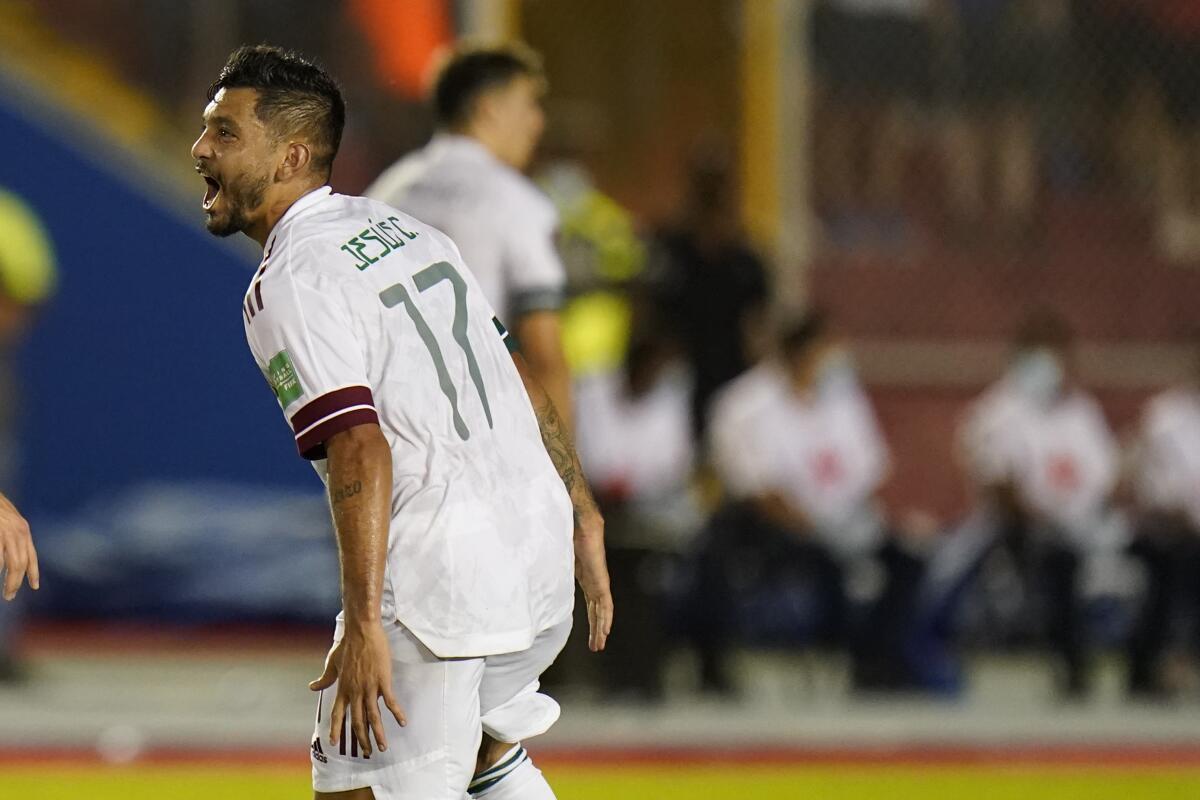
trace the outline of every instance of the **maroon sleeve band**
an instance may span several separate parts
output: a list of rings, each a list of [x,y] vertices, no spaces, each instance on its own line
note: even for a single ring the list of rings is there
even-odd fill
[[[362,405],[374,406],[372,393],[368,387],[359,385],[334,390],[316,398],[298,410],[290,419],[294,434],[298,436],[311,426],[338,411],[355,406]]]
[[[307,460],[317,460],[325,457],[324,443],[334,435],[357,425],[379,422],[370,389],[364,386],[352,386],[330,392],[315,399],[296,412],[290,419],[300,455]]]
[[[296,439],[298,452],[305,460],[319,460],[326,457],[325,443],[336,434],[362,424],[378,424],[378,416],[375,409],[360,408],[340,413],[315,426]]]

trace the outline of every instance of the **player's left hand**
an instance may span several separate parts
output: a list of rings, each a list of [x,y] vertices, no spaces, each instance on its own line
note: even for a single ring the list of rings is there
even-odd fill
[[[349,715],[352,732],[367,757],[372,753],[370,730],[380,752],[386,751],[387,745],[378,703],[381,698],[400,726],[406,726],[406,718],[392,691],[391,656],[386,637],[378,623],[361,626],[347,625],[345,636],[329,651],[322,676],[309,684],[311,690],[320,691],[337,683],[337,695],[331,712],[329,740],[333,746],[339,744],[345,716]]]
[[[593,652],[599,652],[605,649],[607,639],[611,631],[613,615],[613,602],[604,544],[604,522],[599,513],[594,513],[579,522],[574,534],[574,545],[576,578],[583,592],[586,603],[589,625],[588,647]]]
[[[37,557],[28,523],[7,498],[0,494],[0,573],[4,573],[3,592],[4,600],[12,601],[26,578],[31,588],[35,590],[39,588],[39,570]]]

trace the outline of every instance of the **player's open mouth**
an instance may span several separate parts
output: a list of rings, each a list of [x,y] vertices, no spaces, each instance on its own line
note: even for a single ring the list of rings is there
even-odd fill
[[[213,206],[221,190],[221,184],[210,176],[202,176],[207,184],[202,206],[204,210],[210,210]]]

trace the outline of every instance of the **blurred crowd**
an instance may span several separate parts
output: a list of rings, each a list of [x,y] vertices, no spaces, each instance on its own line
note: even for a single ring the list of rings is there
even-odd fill
[[[846,654],[856,690],[956,692],[963,686],[962,651],[970,645],[1038,648],[1050,654],[1062,696],[1079,699],[1090,692],[1094,652],[1101,647],[1124,650],[1129,693],[1140,698],[1166,697],[1186,685],[1200,617],[1194,579],[1200,543],[1200,341],[1175,385],[1148,399],[1138,428],[1116,434],[1077,373],[1074,334],[1054,310],[1032,308],[1011,339],[1007,367],[968,406],[958,424],[956,470],[969,488],[970,509],[962,518],[940,520],[886,505],[882,494],[896,465],[847,341],[819,310],[783,319],[765,313],[770,293],[761,263],[725,212],[728,186],[711,160],[695,162],[689,200],[677,224],[652,235],[644,267],[622,284],[629,338],[621,356],[576,363],[576,416],[581,457],[608,519],[615,592],[625,610],[620,633],[592,677],[609,690],[651,700],[661,694],[665,659],[673,645],[689,647],[697,656],[699,687],[725,696],[740,691],[729,656],[742,647],[823,648]],[[568,669],[585,670],[582,660],[568,660]],[[569,252],[587,252],[577,240]]]
[[[1161,254],[1175,261],[1200,256],[1200,88],[1200,9],[1190,0],[814,0],[805,30],[796,31],[815,80],[809,119],[814,134],[811,202],[824,223],[825,240],[834,248],[880,250],[917,247],[931,238],[974,247],[1029,249],[1042,241],[1046,207],[1062,196],[1099,196],[1131,209],[1130,227],[1145,228]],[[361,190],[395,155],[421,145],[433,121],[420,101],[431,55],[450,42],[472,3],[419,0],[399,9],[385,0],[283,2],[279,0],[159,3],[36,0],[45,20],[64,35],[113,62],[123,75],[151,92],[178,125],[191,130],[194,98],[203,92],[212,65],[240,41],[273,41],[314,54],[342,78],[353,109],[337,181],[351,191]],[[712,2],[711,7],[733,18],[737,2]],[[104,25],[117,8],[124,25]]]
[[[1010,340],[1007,368],[969,405],[958,425],[956,471],[969,487],[970,511],[960,519],[939,519],[886,505],[881,496],[895,468],[867,388],[857,374],[850,342],[819,309],[798,316],[772,313],[769,271],[741,230],[728,154],[705,140],[690,155],[686,196],[676,219],[639,239],[631,217],[596,187],[581,162],[551,158],[537,174],[562,215],[559,244],[570,278],[562,329],[576,383],[575,414],[580,455],[607,517],[615,592],[627,613],[605,659],[593,665],[568,653],[558,679],[594,681],[616,693],[649,700],[661,696],[667,655],[679,645],[696,653],[699,688],[726,696],[740,691],[729,656],[741,647],[823,648],[846,654],[856,690],[956,692],[964,682],[961,653],[969,645],[1038,647],[1051,654],[1062,696],[1081,699],[1090,691],[1094,651],[1101,647],[1124,649],[1130,695],[1161,698],[1185,686],[1188,670],[1179,667],[1197,639],[1196,555],[1200,548],[1200,408],[1200,340],[1174,386],[1148,400],[1139,429],[1114,434],[1096,400],[1077,377],[1074,334],[1058,312],[1032,306]]]
[[[955,692],[964,682],[960,654],[968,644],[1037,645],[1051,654],[1064,697],[1089,693],[1093,653],[1103,645],[1124,651],[1131,695],[1163,697],[1187,683],[1179,656],[1193,650],[1200,607],[1200,336],[1190,370],[1148,402],[1137,430],[1115,432],[1077,374],[1073,333],[1061,315],[1033,304],[1012,337],[1007,367],[972,403],[959,423],[958,461],[943,465],[969,485],[970,512],[942,521],[888,506],[881,497],[896,470],[868,388],[856,371],[851,338],[816,308],[802,315],[775,313],[769,266],[742,229],[732,148],[704,135],[687,154],[678,213],[665,220],[640,221],[600,187],[586,137],[552,132],[532,175],[559,211],[557,246],[569,279],[561,319],[562,343],[574,383],[576,431],[581,458],[606,516],[618,630],[602,659],[587,660],[573,641],[551,680],[591,683],[607,692],[648,700],[661,697],[668,655],[679,646],[695,652],[699,688],[726,696],[740,691],[730,655],[744,647],[822,648],[845,655],[857,690]],[[815,81],[812,202],[831,246],[898,252],[930,235],[978,248],[1037,246],[1049,201],[1071,193],[1095,193],[1142,210],[1160,254],[1182,260],[1200,256],[1200,8],[1193,0],[818,0],[806,34]],[[385,77],[365,49],[335,46],[350,38],[368,41],[370,28],[328,3],[305,2],[305,14],[282,12],[283,3],[260,0],[197,53],[194,24],[205,3],[186,3],[192,14],[134,14],[123,32],[132,37],[143,25],[155,47],[125,50],[129,73],[151,76],[151,88],[192,116],[214,53],[231,41],[272,39],[281,18],[325,21],[293,43],[321,57],[347,84],[352,113],[337,177],[351,191],[365,185],[393,156],[423,144],[432,122],[415,94]],[[168,69],[185,52],[187,63],[205,63],[182,88]],[[58,23],[95,35],[85,8]]]
[[[871,248],[909,246],[931,231],[961,244],[1025,248],[1038,245],[1047,203],[1062,195],[1088,193],[1113,199],[1136,198],[1161,254],[1178,261],[1200,254],[1200,220],[1195,189],[1200,156],[1200,92],[1196,76],[1200,60],[1200,6],[1189,0],[819,0],[810,26],[811,48],[817,78],[815,199],[834,245]]]

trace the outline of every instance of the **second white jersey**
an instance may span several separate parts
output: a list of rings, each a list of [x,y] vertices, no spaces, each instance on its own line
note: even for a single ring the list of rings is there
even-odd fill
[[[818,536],[837,552],[856,553],[873,546],[879,535],[874,499],[889,471],[889,453],[869,402],[856,384],[806,398],[799,396],[780,365],[770,360],[752,368],[725,387],[714,400],[709,429],[711,456],[723,482],[732,496],[744,498],[777,491],[811,520]]]
[[[959,445],[975,482],[985,485],[1011,481],[1025,504],[1079,542],[1093,536],[1108,511],[1108,502],[1119,476],[1119,455],[1117,446],[1097,402],[1082,392],[1075,389],[1049,406],[1030,399],[1013,381],[1005,378],[989,389],[972,405],[959,435]]]
[[[333,194],[325,187],[299,199],[273,229],[243,308],[248,343],[291,425],[298,449],[326,480],[324,443],[335,434],[359,424],[377,421],[391,448],[393,472],[392,510],[382,614],[399,620],[439,657],[467,657],[519,651],[529,647],[537,633],[569,617],[573,603],[572,511],[568,495],[542,444],[538,423],[504,340],[505,332],[453,242],[439,231],[370,199]]]
[[[474,272],[486,296],[506,324],[515,322],[522,314],[561,308],[567,277],[554,243],[559,219],[551,202],[523,175],[498,160],[478,142],[466,136],[440,133],[424,148],[400,160],[381,175],[366,191],[366,195],[403,211],[445,232],[453,239]]]
[[[1144,416],[1137,445],[1135,485],[1139,502],[1146,508],[1184,514],[1196,529],[1200,531],[1200,390],[1182,387],[1163,392],[1149,403]]]

